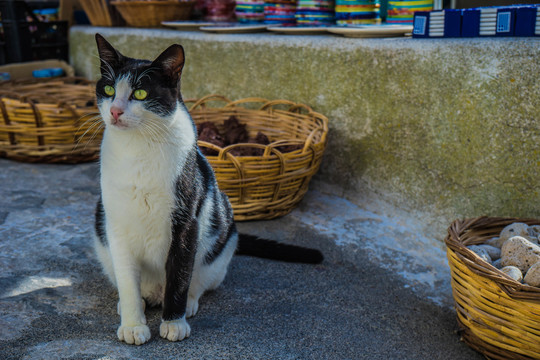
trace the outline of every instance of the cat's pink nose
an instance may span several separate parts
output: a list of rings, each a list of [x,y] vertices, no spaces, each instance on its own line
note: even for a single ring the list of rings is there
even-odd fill
[[[110,110],[111,113],[115,121],[116,122],[117,122],[119,117],[124,113],[123,110],[117,107],[112,107]]]

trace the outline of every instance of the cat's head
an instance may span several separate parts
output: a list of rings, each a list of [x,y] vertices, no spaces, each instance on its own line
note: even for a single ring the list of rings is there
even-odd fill
[[[101,79],[97,82],[96,91],[98,106],[102,117],[107,127],[121,130],[162,127],[168,125],[162,123],[170,119],[181,100],[180,89],[180,77],[184,62],[184,52],[181,45],[172,45],[164,51],[153,61],[135,59],[124,56],[99,34],[95,35],[100,59]]]

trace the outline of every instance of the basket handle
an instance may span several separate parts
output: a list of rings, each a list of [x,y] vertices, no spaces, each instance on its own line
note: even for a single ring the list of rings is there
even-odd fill
[[[271,107],[278,105],[289,105],[289,107],[288,111],[294,112],[298,112],[302,109],[306,110],[309,113],[313,112],[313,111],[310,107],[306,105],[301,103],[296,103],[288,100],[284,100],[283,99],[279,100],[276,100],[268,101],[259,109],[262,110],[266,110]]]
[[[244,176],[244,172],[242,164],[235,155],[231,154],[230,151],[238,147],[246,146],[250,146],[258,148],[263,148],[264,152],[263,157],[267,157],[273,154],[277,156],[281,165],[279,168],[279,177],[283,176],[285,167],[285,159],[283,154],[274,147],[269,145],[255,144],[245,144],[236,144],[230,145],[226,147],[221,150],[218,156],[219,160],[224,160],[226,159],[231,161],[235,167],[239,177],[242,182],[246,180]],[[281,190],[282,184],[283,183],[279,182],[273,186],[275,187],[272,202],[278,201],[277,200]],[[246,190],[243,186],[240,190],[239,199],[239,203],[244,203],[244,199],[246,194]]]
[[[229,99],[221,95],[214,94],[210,94],[199,99],[189,99],[184,101],[184,103],[194,103],[189,109],[188,111],[190,112],[200,107],[204,109],[205,108],[207,103],[211,101],[219,101],[226,102],[227,104],[231,102]]]
[[[249,103],[261,103],[263,104],[258,110],[267,110],[267,109],[277,105],[289,105],[288,111],[300,113],[302,109],[312,114],[313,109],[307,105],[286,100],[274,100],[270,101],[264,98],[252,97],[232,101],[224,96],[216,94],[211,94],[198,99],[188,99],[183,102],[186,103],[193,103],[189,109],[190,112],[198,108],[205,108],[207,103],[211,101],[221,101],[226,103],[225,108],[230,108],[235,107],[238,105]]]
[[[4,99],[0,99],[0,108],[4,122],[8,128],[11,124],[11,123],[6,106],[4,102]],[[8,133],[9,140],[11,145],[16,145],[16,142],[15,133],[14,133],[10,131]]]
[[[268,102],[268,100],[263,98],[255,97],[250,97],[248,98],[241,99],[234,101],[233,101],[226,105],[226,107],[234,107],[238,105],[249,103],[262,103],[264,104]]]
[[[326,139],[328,131],[328,118],[321,114],[313,112],[311,113],[315,120],[320,126],[315,129],[311,132],[306,140],[305,145],[303,151],[307,151],[308,148],[312,146],[313,142],[313,138],[314,138],[316,134],[321,133],[322,135],[320,140],[322,143],[326,143]]]

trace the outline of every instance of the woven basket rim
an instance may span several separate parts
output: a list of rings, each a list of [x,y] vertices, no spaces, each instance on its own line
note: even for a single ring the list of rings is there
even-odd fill
[[[515,299],[528,300],[540,303],[540,288],[521,283],[511,278],[498,269],[484,261],[474,252],[466,247],[469,245],[481,244],[486,240],[498,235],[502,229],[507,225],[517,222],[525,223],[529,225],[540,225],[540,219],[511,217],[494,217],[482,216],[477,218],[458,219],[452,222],[448,229],[448,233],[445,239],[445,243],[448,248],[455,252],[465,266],[473,272],[477,274],[493,281],[509,296]]]
[[[218,112],[224,109],[235,111],[241,110],[256,111],[265,111],[269,113],[282,111],[289,112],[302,110],[306,112],[306,116],[317,118],[320,122],[320,128],[313,130],[306,140],[297,139],[281,140],[274,141],[267,145],[256,144],[252,143],[241,143],[229,145],[223,148],[213,144],[203,141],[198,141],[199,145],[211,148],[220,152],[218,155],[207,155],[209,158],[222,160],[231,155],[230,150],[240,147],[255,147],[265,149],[265,154],[271,154],[264,157],[278,156],[276,147],[285,145],[291,143],[304,143],[304,147],[301,152],[304,153],[313,145],[320,144],[326,144],[329,130],[328,125],[328,118],[324,115],[315,111],[308,105],[284,99],[271,100],[258,97],[252,97],[244,98],[232,101],[224,96],[216,94],[211,94],[197,99],[193,98],[184,100],[185,104],[193,103],[188,110],[190,114],[195,114],[199,111],[214,111]],[[244,107],[249,104],[260,104],[259,108],[254,110]],[[321,132],[321,137],[319,141],[312,141],[315,132]],[[223,103],[223,106],[208,106],[214,102]],[[278,106],[288,106],[289,110],[275,109]],[[291,153],[283,153],[286,156]],[[246,156],[242,156],[238,158],[246,158]]]
[[[54,162],[73,163],[91,161],[98,158],[100,137],[96,132],[90,132],[94,127],[94,122],[98,113],[95,96],[95,82],[81,77],[61,77],[59,78],[12,80],[0,83],[0,156],[16,160],[30,162]]]
[[[220,188],[229,196],[237,221],[270,219],[288,214],[301,200],[306,192],[311,179],[318,169],[327,143],[328,125],[328,117],[314,111],[307,105],[286,100],[268,100],[263,98],[251,97],[232,101],[221,95],[212,94],[201,98],[183,100],[196,124],[206,121],[213,122],[218,128],[231,116],[237,116],[240,122],[246,121],[247,129],[252,137],[257,131],[266,132],[271,142],[269,145],[242,143],[221,147],[199,140],[198,145],[218,151],[218,155],[205,155],[214,168]],[[239,147],[254,147],[265,150],[261,156],[236,156],[230,151]],[[304,146],[292,151],[279,151],[278,146],[292,143]]]

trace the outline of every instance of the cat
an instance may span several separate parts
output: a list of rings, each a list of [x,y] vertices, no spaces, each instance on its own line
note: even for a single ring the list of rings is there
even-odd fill
[[[223,281],[234,253],[246,254],[288,261],[319,263],[324,259],[318,250],[302,248],[245,235],[239,235],[234,221],[232,208],[226,195],[219,190],[212,168],[197,146],[196,128],[182,100],[180,89],[180,79],[184,64],[184,51],[181,45],[171,45],[153,61],[133,59],[122,55],[101,34],[96,34],[101,76],[96,85],[96,93],[98,108],[105,127],[100,155],[101,193],[95,212],[95,251],[105,273],[119,292],[118,310],[121,320],[117,333],[118,339],[129,344],[142,345],[152,337],[144,315],[145,306],[162,305],[162,319],[159,330],[160,336],[171,341],[178,341],[190,336],[191,330],[186,319],[196,314],[199,307],[199,299],[204,292],[218,287]]]

